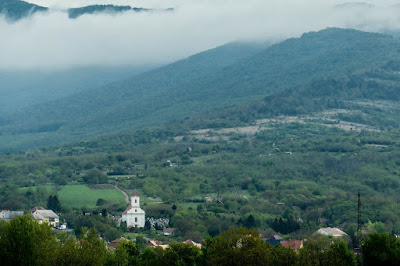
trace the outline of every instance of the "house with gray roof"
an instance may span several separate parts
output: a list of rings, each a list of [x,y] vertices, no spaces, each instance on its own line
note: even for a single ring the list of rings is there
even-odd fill
[[[32,213],[32,218],[41,224],[44,223],[48,223],[53,227],[58,227],[59,225],[59,216],[56,214],[51,210],[42,210],[38,209]]]

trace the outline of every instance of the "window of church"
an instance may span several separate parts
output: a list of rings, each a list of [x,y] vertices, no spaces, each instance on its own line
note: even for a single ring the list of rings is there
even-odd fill
[[[135,222],[139,221],[138,220],[136,216],[135,218]]]

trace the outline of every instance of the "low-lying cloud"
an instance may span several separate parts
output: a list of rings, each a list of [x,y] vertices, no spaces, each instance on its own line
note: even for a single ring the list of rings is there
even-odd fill
[[[55,1],[53,7],[57,7],[45,13],[37,13],[32,16],[13,23],[7,22],[4,17],[0,18],[0,69],[52,69],[76,66],[133,64],[134,65],[167,63],[232,41],[243,40],[278,40],[290,37],[296,37],[305,32],[318,30],[329,27],[355,28],[370,31],[394,31],[400,29],[400,6],[396,6],[394,1],[370,1],[366,4],[337,1],[306,0],[302,1],[294,0],[269,1],[265,0],[180,0],[176,1],[146,0],[132,1],[132,6],[150,8],[159,8],[172,7],[176,9],[172,12],[157,11],[136,13],[129,11],[115,15],[109,14],[83,15],[76,19],[69,19],[63,8],[88,4],[93,4],[96,0],[45,0],[48,2]],[[28,0],[40,4],[41,0]],[[106,4],[106,0],[102,0],[101,4]]]

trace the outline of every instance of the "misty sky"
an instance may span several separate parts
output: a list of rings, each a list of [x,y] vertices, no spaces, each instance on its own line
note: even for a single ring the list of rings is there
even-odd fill
[[[369,5],[342,5],[349,1],[317,0],[282,0],[278,1],[258,0],[134,0],[97,0],[29,0],[29,2],[50,6],[51,12],[41,13],[14,23],[6,22],[5,18],[0,18],[0,69],[42,68],[49,69],[77,66],[98,65],[144,64],[165,63],[180,59],[195,53],[237,40],[279,40],[290,37],[297,37],[305,32],[318,30],[328,27],[338,27],[353,28],[371,31],[396,30],[400,28],[400,6],[394,6],[396,1],[368,1]],[[175,8],[175,12],[165,12],[157,11],[145,13],[126,12],[118,15],[103,14],[82,16],[72,21],[62,9],[95,3],[104,4],[111,3],[150,8],[162,8],[171,7]]]

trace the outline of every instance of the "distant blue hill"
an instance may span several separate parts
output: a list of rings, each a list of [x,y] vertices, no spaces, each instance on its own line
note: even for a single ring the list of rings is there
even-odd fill
[[[88,6],[79,8],[74,8],[68,9],[68,12],[69,18],[76,18],[83,15],[88,14],[92,14],[101,13],[103,12],[116,14],[117,13],[129,11],[139,12],[143,12],[150,11],[150,9],[138,8],[133,8],[129,6],[125,6],[105,5],[90,5],[92,6]]]
[[[0,14],[1,14],[5,15],[7,19],[12,20],[18,20],[25,17],[37,12],[43,12],[49,10],[45,7],[43,7],[28,3],[23,1],[17,0],[0,0]]]
[[[29,16],[35,13],[40,12],[44,12],[49,10],[49,8],[44,7],[29,3],[19,0],[0,0],[0,14],[4,15],[10,21],[16,21]],[[87,6],[78,8],[71,8],[67,10],[69,18],[74,19],[86,14],[90,14],[107,13],[115,14],[128,11],[139,12],[144,12],[152,10],[150,9],[141,8],[135,7],[126,6],[106,5],[91,5]],[[165,11],[171,11],[174,9],[165,9]]]

